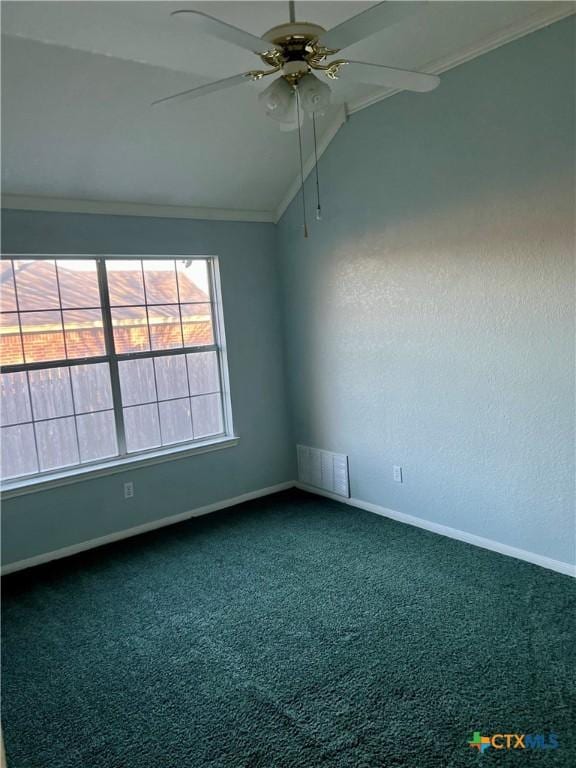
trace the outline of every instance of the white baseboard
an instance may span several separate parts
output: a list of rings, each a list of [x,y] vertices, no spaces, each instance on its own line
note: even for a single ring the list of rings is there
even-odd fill
[[[184,521],[188,519],[205,515],[245,502],[295,487],[293,480],[272,486],[260,489],[171,516],[152,521],[138,526],[109,534],[50,552],[8,564],[2,567],[1,572],[4,575],[63,558],[91,549]]]
[[[297,482],[295,487],[308,492],[327,497],[339,502],[368,511],[393,520],[417,527],[451,538],[505,555],[519,559],[569,576],[576,577],[576,566],[566,562],[557,560],[525,550],[511,546],[437,523],[426,520],[354,498],[345,498],[323,490]]]
[[[1,572],[4,575],[66,557],[107,544],[184,521],[191,518],[206,515],[229,507],[295,487],[308,492],[326,497],[382,516],[508,556],[512,557],[567,575],[576,577],[576,566],[473,534],[426,520],[354,498],[347,498],[298,482],[288,481],[276,485],[254,491],[171,516],[152,521],[138,526],[16,562],[3,566]]]

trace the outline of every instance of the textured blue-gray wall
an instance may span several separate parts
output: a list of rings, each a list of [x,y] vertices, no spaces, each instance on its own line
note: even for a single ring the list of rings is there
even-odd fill
[[[294,454],[289,436],[284,385],[278,275],[274,225],[128,217],[3,211],[3,249],[4,253],[219,255],[235,431],[241,438],[238,446],[117,474],[8,500],[3,503],[3,564],[9,563],[71,545],[292,479],[294,475]],[[135,499],[123,500],[123,483],[129,479],[135,482]]]
[[[294,478],[294,441],[349,453],[353,496],[566,562],[574,562],[574,228],[574,19],[567,19],[445,74],[439,90],[425,95],[402,94],[353,116],[325,153],[320,167],[324,196],[324,222],[312,224],[310,240],[302,240],[299,199],[295,200],[276,230],[270,225],[34,213],[7,211],[4,216],[3,251],[25,253],[216,254],[220,255],[235,425],[241,439],[240,446],[14,499],[3,504],[5,564]],[[276,251],[281,249],[284,319],[280,314]],[[135,502],[122,501],[122,484],[128,477],[136,482]],[[392,482],[392,464],[403,465],[405,484]],[[286,416],[285,375],[289,384],[291,419]],[[282,322],[286,341],[286,373],[282,361]],[[308,199],[312,207],[313,187],[310,179]]]
[[[311,223],[309,240],[302,239],[300,198],[294,201],[280,223],[287,355],[294,437],[298,442],[349,454],[352,496],[562,561],[574,562],[574,21],[571,17],[446,73],[438,90],[426,95],[401,94],[352,116],[320,160],[324,221]],[[392,464],[403,465],[405,483],[393,483]],[[314,190],[311,178],[307,188],[311,219]]]

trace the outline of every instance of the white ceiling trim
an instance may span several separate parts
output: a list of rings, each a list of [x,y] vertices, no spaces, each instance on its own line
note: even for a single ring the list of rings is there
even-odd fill
[[[277,223],[300,189],[300,175],[296,174],[276,210],[271,211],[190,207],[186,206],[169,206],[123,201],[91,200],[4,194],[1,203],[2,208],[58,212],[191,219]],[[576,2],[551,2],[550,7],[540,10],[473,45],[455,54],[430,63],[422,69],[433,74],[440,74],[508,43],[556,22],[576,12]],[[350,103],[339,110],[335,119],[322,138],[318,147],[318,157],[323,154],[346,120],[347,114],[352,114],[398,93],[388,90],[365,99]],[[312,152],[304,164],[304,176],[306,179],[314,167],[314,156]]]
[[[422,71],[432,74],[440,74],[476,58],[513,41],[576,13],[576,2],[552,2],[549,8],[537,11],[532,15],[506,27],[481,41],[452,55],[438,59],[422,67]],[[396,90],[389,90],[364,99],[348,103],[348,113],[352,114],[400,92]]]
[[[209,220],[275,223],[274,211],[259,211],[178,206],[168,206],[130,202],[72,199],[43,196],[31,196],[8,194],[2,194],[1,208],[7,209],[109,215]]]
[[[542,10],[486,38],[482,42],[464,49],[457,54],[437,60],[429,65],[422,67],[422,71],[432,74],[439,74],[456,67],[506,44],[576,13],[576,3],[572,2],[551,3],[551,8]],[[334,123],[325,136],[318,154],[319,158],[327,148],[345,121],[347,116],[364,109],[401,92],[397,90],[388,90],[374,96],[347,104],[343,119]],[[276,223],[278,222],[299,190],[301,183],[299,174],[290,185],[286,194],[276,211],[275,218]],[[304,164],[304,178],[306,179],[314,167],[314,158],[313,153]]]
[[[317,144],[317,156],[320,158],[347,119],[347,111],[344,105],[339,108],[337,115]],[[293,181],[275,212],[273,220],[277,223],[301,187],[301,178],[299,174]],[[303,167],[304,173],[305,180],[314,168],[315,164],[315,156],[312,152],[305,162]]]

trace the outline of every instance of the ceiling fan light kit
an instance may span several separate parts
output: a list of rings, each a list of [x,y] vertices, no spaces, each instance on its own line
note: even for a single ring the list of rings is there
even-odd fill
[[[330,105],[331,93],[329,86],[313,74],[309,73],[304,76],[298,84],[299,93],[304,110],[309,113],[316,113],[324,111]]]
[[[272,82],[258,97],[259,102],[263,105],[267,115],[274,119],[281,121],[286,120],[293,104],[294,93],[292,88],[287,82],[280,78]]]
[[[257,97],[266,115],[279,123],[281,131],[298,129],[303,197],[304,188],[301,128],[305,112],[313,118],[329,106],[331,99],[331,88],[314,73],[337,80],[344,71],[347,80],[400,90],[423,92],[433,90],[440,82],[438,76],[394,68],[378,64],[352,61],[344,58],[329,60],[343,49],[387,27],[400,22],[423,6],[426,2],[381,2],[327,31],[319,24],[295,21],[295,2],[289,2],[289,22],[274,27],[260,37],[228,24],[199,11],[185,9],[172,12],[173,17],[194,20],[196,26],[207,34],[255,53],[269,69],[256,69],[159,99],[154,104],[187,100],[249,81],[257,81],[272,75],[280,75]],[[317,157],[316,131],[314,122],[314,150]],[[318,208],[320,212],[318,176],[317,176]],[[306,221],[304,217],[304,232],[307,237]]]

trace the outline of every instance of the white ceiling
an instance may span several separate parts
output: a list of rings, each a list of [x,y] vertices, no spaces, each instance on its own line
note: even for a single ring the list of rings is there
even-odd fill
[[[2,2],[3,56],[3,185],[5,194],[265,212],[273,212],[282,204],[298,172],[297,136],[281,132],[275,123],[261,114],[255,95],[268,83],[248,83],[186,103],[150,108],[153,99],[260,66],[260,60],[252,54],[197,33],[191,18],[170,18],[172,9],[195,8],[259,35],[288,18],[287,2],[66,2]],[[351,59],[435,72],[568,12],[573,3],[539,2],[468,2],[431,2],[411,18],[346,50]],[[371,6],[371,2],[296,2],[296,19],[317,22],[327,29]],[[353,110],[381,96],[382,90],[340,82],[334,89],[336,103],[319,122],[320,133],[328,135],[340,118],[344,101]],[[306,130],[306,152],[310,152],[310,130]],[[413,98],[435,98],[433,93]]]

